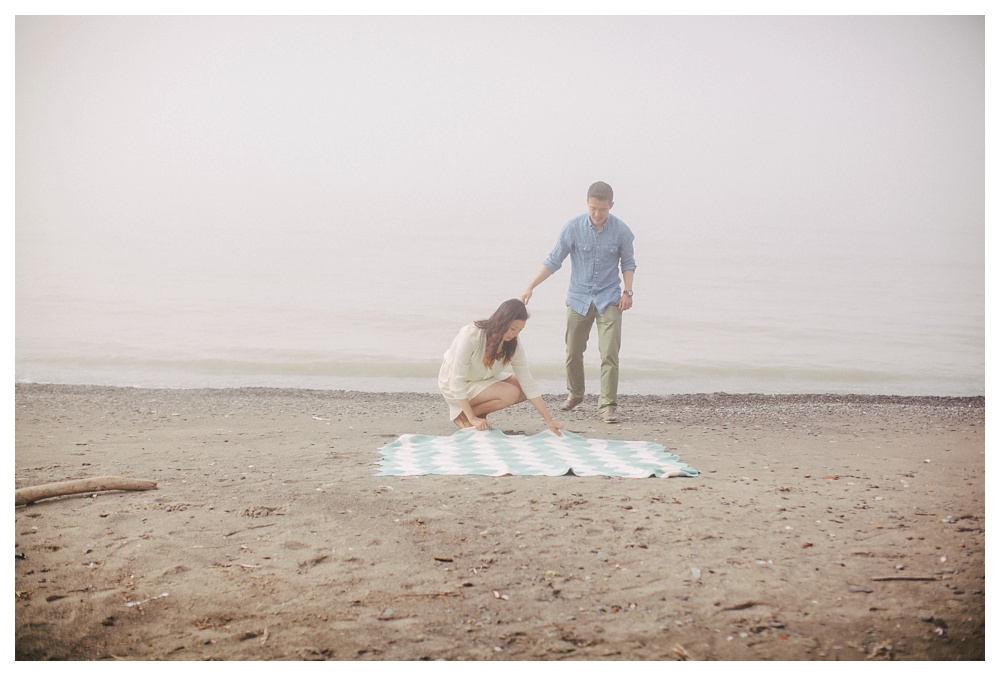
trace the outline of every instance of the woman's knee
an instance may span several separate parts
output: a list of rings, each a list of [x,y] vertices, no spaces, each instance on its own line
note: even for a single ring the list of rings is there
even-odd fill
[[[480,410],[490,412],[515,404],[522,400],[523,394],[519,384],[511,384],[508,379],[494,384],[469,402],[478,415]]]
[[[524,400],[525,396],[521,387],[516,378],[512,376],[501,383],[504,386],[501,391],[501,397],[508,405],[512,405]]]

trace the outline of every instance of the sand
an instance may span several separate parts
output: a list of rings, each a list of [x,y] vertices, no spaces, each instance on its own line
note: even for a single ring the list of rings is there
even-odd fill
[[[697,478],[519,477],[375,477],[379,448],[403,433],[452,435],[443,400],[434,395],[267,389],[165,390],[20,384],[15,387],[16,487],[105,475],[157,481],[155,491],[110,491],[53,498],[15,508],[15,658],[41,660],[977,660],[985,658],[985,398],[714,395],[621,397],[619,425],[601,424],[591,396],[577,410],[555,416],[570,430],[591,438],[655,440],[702,473]],[[499,430],[535,434],[545,427],[529,404],[490,416]]]

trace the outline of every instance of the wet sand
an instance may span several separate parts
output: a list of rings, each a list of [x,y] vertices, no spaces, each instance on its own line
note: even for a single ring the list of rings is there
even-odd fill
[[[519,477],[376,477],[378,448],[404,433],[452,435],[443,400],[433,395],[266,389],[164,390],[21,384],[15,387],[15,487],[106,475],[157,481],[155,491],[110,491],[52,498],[15,508],[15,658],[39,660],[963,660],[985,657],[985,403],[983,398],[728,395],[622,396],[618,426],[599,422],[595,397],[556,419],[584,437],[657,441],[701,473],[697,478]],[[545,426],[529,403],[490,416],[499,430],[535,434]],[[545,397],[554,410],[562,397]]]

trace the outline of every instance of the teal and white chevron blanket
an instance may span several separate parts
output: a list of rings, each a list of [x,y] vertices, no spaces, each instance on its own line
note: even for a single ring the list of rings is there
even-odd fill
[[[403,435],[396,440],[380,448],[380,469],[374,476],[466,475],[505,476],[559,476],[571,474],[582,476],[608,476],[638,478],[653,477],[697,477],[700,473],[679,460],[678,456],[668,453],[662,445],[650,442],[588,439],[564,430],[562,438],[547,430],[533,436],[507,435],[498,430],[480,431],[470,428],[455,432],[452,436]]]

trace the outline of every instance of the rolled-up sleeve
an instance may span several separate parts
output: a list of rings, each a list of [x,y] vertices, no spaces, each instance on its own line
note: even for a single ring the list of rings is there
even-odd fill
[[[636,269],[636,263],[634,257],[634,236],[630,231],[626,229],[619,246],[620,262],[620,267],[622,272]]]
[[[566,224],[560,234],[557,243],[543,263],[550,273],[554,273],[562,267],[564,261],[569,254],[572,246],[572,243],[569,231],[569,224]]]

